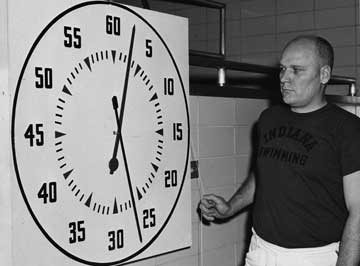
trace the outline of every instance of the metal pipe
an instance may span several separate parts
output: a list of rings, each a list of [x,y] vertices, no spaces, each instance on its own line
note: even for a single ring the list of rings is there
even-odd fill
[[[225,85],[226,81],[226,77],[225,68],[219,68],[218,71],[218,83],[220,87],[223,87]]]
[[[349,94],[351,96],[355,96],[356,94],[356,88],[355,83],[353,83],[350,85],[350,89]]]
[[[226,55],[225,56],[226,42],[225,44],[226,38],[225,28],[226,30],[225,22],[226,24],[225,15],[225,7],[222,7],[220,10],[220,43],[219,45],[220,51],[219,51],[222,56],[225,57]]]

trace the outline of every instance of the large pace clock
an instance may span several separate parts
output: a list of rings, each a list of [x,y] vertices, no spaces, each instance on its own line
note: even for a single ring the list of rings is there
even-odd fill
[[[166,38],[176,38],[177,33],[166,27],[166,19],[161,31],[153,25],[147,11],[145,17],[139,9],[104,1],[93,1],[78,4],[59,13],[39,32],[24,61],[17,82],[13,102],[11,131],[13,159],[18,185],[27,208],[33,220],[42,234],[54,248],[73,260],[90,265],[106,265],[121,264],[138,258],[160,239],[170,222],[177,224],[172,219],[185,190],[189,190],[189,113],[187,100],[188,88],[186,66],[180,65],[172,50],[187,49],[187,44],[177,47],[169,47]],[[146,256],[170,251],[164,246]],[[175,237],[182,229],[173,226]],[[181,248],[191,244],[187,241],[176,248]],[[164,243],[176,240],[167,238]]]

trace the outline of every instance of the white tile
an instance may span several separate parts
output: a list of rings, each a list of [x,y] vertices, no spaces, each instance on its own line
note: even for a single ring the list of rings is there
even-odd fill
[[[256,64],[260,65],[271,66],[273,67],[278,65],[280,53],[278,52],[264,52],[266,53],[261,53],[243,54],[241,57],[240,61],[246,63]]]
[[[349,93],[349,86],[347,85],[328,85],[326,89],[326,94],[333,95],[348,95]]]
[[[198,160],[199,158],[199,130],[197,126],[192,124],[190,129],[190,160]]]
[[[220,46],[219,39],[217,39],[209,40],[208,38],[207,43],[207,51],[210,52],[215,53],[219,53]]]
[[[351,0],[315,0],[315,8],[317,9],[334,8],[352,6],[354,6],[357,1]]]
[[[236,261],[235,256],[235,252],[234,247],[235,249],[235,244],[231,245],[228,245],[215,250],[205,252],[204,257],[204,265],[209,266],[220,266],[218,265],[225,266],[234,266]]]
[[[226,156],[234,154],[234,137],[235,131],[233,127],[199,127],[199,154],[200,158],[209,157]]]
[[[189,4],[188,8],[183,9],[179,10],[176,12],[178,16],[189,18],[189,24],[197,24],[206,23],[206,10],[205,8],[193,7],[192,8]]]
[[[192,195],[191,199],[192,203],[191,206],[192,218],[193,226],[195,226],[194,223],[199,223],[200,218],[198,214],[198,207],[200,199],[200,190],[199,188],[195,190],[193,188],[192,191]]]
[[[200,97],[196,96],[189,96],[189,101],[188,101],[190,116],[190,120],[191,124],[195,124],[196,126],[198,123],[198,106],[199,108],[198,99]]]
[[[241,53],[244,54],[249,53],[270,52],[276,51],[276,39],[275,35],[262,35],[264,36],[259,36],[242,38],[241,41]]]
[[[236,266],[246,265],[245,264],[245,258],[248,248],[248,242],[240,242],[235,244],[236,260]]]
[[[208,40],[213,40],[220,39],[220,24],[218,23],[208,23],[206,26],[206,36]]]
[[[226,26],[226,33],[227,39],[229,39],[233,37],[238,37],[242,36],[241,28],[242,26],[242,20],[238,20],[233,20],[227,21]]]
[[[242,211],[232,219],[232,221],[235,225],[237,238],[236,239],[236,243],[240,243],[243,242],[248,241],[251,236],[252,220],[251,222],[252,215],[251,210],[248,208],[243,211]]]
[[[167,262],[160,264],[155,265],[157,266],[199,266],[199,259],[198,255],[194,255],[194,256],[187,257],[178,259],[178,260]]]
[[[348,27],[335,28],[318,30],[318,35],[328,40],[334,47],[339,46],[348,46],[355,45],[356,41],[356,31],[354,26],[346,26]]]
[[[246,99],[238,98],[240,99],[236,99],[236,124],[241,125],[252,125],[258,120],[259,116],[263,110],[265,110],[269,105],[269,101],[265,99]]]
[[[276,21],[275,16],[268,16],[266,17],[261,17],[245,19],[241,20],[241,36],[245,37],[246,36],[260,35],[267,34],[275,34],[276,32]]]
[[[335,58],[335,64],[337,67],[348,66],[354,66],[356,63],[356,50],[355,46],[348,46],[346,47],[336,47],[334,48]]]
[[[349,8],[344,8],[328,9],[324,10],[316,11],[315,16],[315,20],[316,28],[326,28],[344,26],[348,26],[355,25],[355,9],[351,7]]]
[[[242,51],[242,40],[244,40],[240,37],[232,37],[226,40],[226,54],[227,56],[236,55],[240,55]]]
[[[227,186],[207,188],[204,189],[204,194],[215,194],[220,196],[227,200],[233,195],[237,188],[236,186],[232,185],[231,186]]]
[[[356,27],[356,43],[359,44],[360,44],[360,27],[358,24]]]
[[[205,40],[199,40],[197,41],[193,40],[195,41],[190,40],[189,45],[189,49],[194,50],[202,51],[206,51],[207,49],[207,41]]]
[[[314,4],[314,0],[308,0],[296,1],[282,0],[278,0],[277,3],[277,9],[278,13],[296,12],[313,10]]]
[[[189,28],[189,40],[192,41],[203,41],[207,40],[207,28],[206,24],[197,24],[195,25],[190,25]]]
[[[355,66],[344,67],[340,66],[336,66],[336,59],[335,57],[335,61],[333,73],[335,75],[345,76],[354,77],[356,76],[356,70]]]
[[[231,98],[207,97],[200,97],[199,100],[199,125],[233,125],[235,122],[235,100]]]
[[[300,13],[295,13],[279,15],[277,21],[277,28],[279,32],[284,32],[299,31],[310,30],[314,28],[314,19],[313,12],[298,12]]]
[[[201,159],[199,163],[200,169],[200,174],[203,181],[205,187],[213,187],[229,185],[235,185],[235,177],[236,163],[235,158],[231,157],[226,157],[224,158],[215,158]]]
[[[236,20],[240,19],[242,14],[242,10],[241,1],[230,1],[230,2],[226,4],[226,11],[225,9],[226,15],[226,19],[229,20]]]
[[[241,155],[236,157],[236,185],[240,185],[241,184],[245,181],[249,174],[250,168],[250,157],[251,159],[250,155]]]
[[[226,223],[217,224],[213,223],[208,226],[203,226],[203,246],[205,251],[217,249],[223,246],[227,245],[231,245],[235,244],[236,240],[236,236],[235,234],[236,230],[235,225],[236,224],[228,222]]]
[[[243,18],[252,17],[256,17],[270,15],[274,15],[276,12],[276,0],[268,0],[266,1],[262,0],[242,1],[234,0],[240,2],[241,2],[241,17]]]
[[[209,8],[208,7],[206,11],[207,13],[207,23],[219,23],[220,13],[221,12],[217,9]]]
[[[238,126],[235,131],[236,153],[236,154],[241,155],[250,155],[251,152],[253,147],[252,146],[252,140],[253,128],[250,126]]]

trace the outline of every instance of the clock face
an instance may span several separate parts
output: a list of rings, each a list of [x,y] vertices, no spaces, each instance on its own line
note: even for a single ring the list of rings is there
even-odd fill
[[[111,3],[98,1],[80,4],[69,9],[59,15],[46,26],[34,43],[26,59],[21,72],[14,97],[12,125],[13,158],[19,186],[25,202],[32,217],[43,234],[56,248],[73,259],[88,264],[112,264],[125,262],[139,255],[155,241],[169,222],[179,199],[187,173],[189,152],[189,120],[186,91],[177,65],[165,41],[150,23],[129,7]]]

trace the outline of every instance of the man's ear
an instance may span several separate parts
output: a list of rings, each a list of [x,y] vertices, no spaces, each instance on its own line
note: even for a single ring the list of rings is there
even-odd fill
[[[327,84],[331,77],[331,67],[328,65],[324,65],[326,66],[322,66],[320,70],[320,82],[325,85],[326,84]]]

